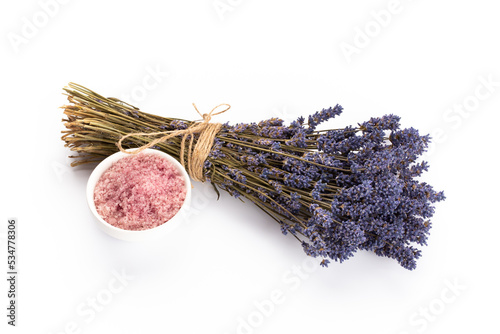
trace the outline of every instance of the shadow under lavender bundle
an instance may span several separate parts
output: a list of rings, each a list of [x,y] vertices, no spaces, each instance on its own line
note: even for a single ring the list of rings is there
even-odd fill
[[[416,179],[429,168],[426,162],[417,161],[428,145],[430,136],[421,136],[414,128],[400,129],[399,116],[391,115],[371,119],[354,127],[319,131],[316,126],[342,113],[342,107],[338,105],[313,114],[306,119],[301,117],[287,126],[281,119],[274,118],[255,123],[223,124],[213,140],[213,144],[202,167],[204,180],[236,197],[243,198],[252,202],[280,224],[282,233],[293,235],[302,245],[307,255],[323,258],[322,265],[327,266],[330,259],[341,262],[351,257],[358,250],[367,250],[395,259],[405,268],[413,270],[422,252],[415,245],[426,245],[434,209],[433,203],[444,200],[443,192],[437,192],[429,185]],[[71,150],[78,152],[73,165],[99,161],[118,151],[117,142],[121,140],[122,149],[142,147],[156,138],[146,134],[167,131],[175,132],[198,126],[197,122],[148,114],[120,100],[104,97],[82,86],[72,83],[65,88],[70,104],[64,107],[67,118],[63,120],[66,129],[62,138]],[[191,150],[182,150],[186,137],[174,135],[152,146],[171,155],[180,161],[189,160]],[[196,144],[200,133],[183,134]]]

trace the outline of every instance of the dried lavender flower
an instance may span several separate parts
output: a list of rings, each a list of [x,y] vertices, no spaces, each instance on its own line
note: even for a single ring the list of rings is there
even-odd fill
[[[400,129],[400,117],[393,115],[387,115],[341,129],[318,131],[317,126],[341,114],[343,110],[340,104],[317,112],[305,118],[301,117],[287,126],[281,119],[273,118],[255,123],[223,124],[204,165],[205,181],[213,184],[215,189],[225,190],[232,196],[253,202],[279,224],[282,234],[294,236],[301,243],[306,255],[323,258],[321,266],[327,266],[331,260],[341,262],[347,260],[359,250],[371,251],[378,255],[395,259],[404,268],[412,270],[421,254],[416,245],[426,245],[435,203],[445,199],[443,192],[437,192],[428,184],[417,179],[429,167],[426,161],[418,161],[430,142],[429,135],[421,136],[415,128]],[[194,122],[148,114],[117,99],[107,99],[79,85],[71,84],[65,89],[71,104],[64,107],[67,118],[63,121],[67,129],[62,138],[70,149],[79,153],[72,165],[99,161],[118,150],[115,144],[120,137],[129,133],[187,129]],[[181,137],[174,137],[155,147],[179,159]],[[144,136],[132,136],[123,148],[139,147],[147,143],[152,139]]]

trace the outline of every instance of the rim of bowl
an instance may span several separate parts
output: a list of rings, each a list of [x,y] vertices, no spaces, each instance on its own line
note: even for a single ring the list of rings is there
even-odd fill
[[[173,216],[167,221],[155,227],[143,230],[137,230],[139,231],[122,229],[110,224],[101,217],[97,211],[94,200],[94,191],[96,185],[103,173],[111,167],[113,163],[125,157],[130,156],[131,155],[120,151],[109,156],[100,162],[93,170],[88,180],[86,190],[86,195],[88,204],[92,213],[97,220],[108,228],[124,234],[134,234],[151,233],[151,231],[157,230],[165,226],[170,221],[177,217],[181,211],[186,210],[189,204],[188,202],[191,197],[191,181],[185,169],[175,158],[168,154],[159,150],[148,148],[142,151],[141,153],[152,154],[158,155],[164,157],[170,162],[174,164],[181,173],[185,182],[186,191],[186,195],[182,205],[175,215]],[[128,149],[125,151],[133,151],[137,149]]]

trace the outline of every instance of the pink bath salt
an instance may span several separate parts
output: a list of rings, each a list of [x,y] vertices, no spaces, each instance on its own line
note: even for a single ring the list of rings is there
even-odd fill
[[[165,158],[154,154],[141,153],[134,155],[130,155],[115,162],[100,178],[95,187],[94,194],[94,200],[97,211],[104,220],[115,227],[127,230],[143,230],[156,227],[168,221],[179,211],[186,197],[186,187],[184,179],[180,171],[169,161]]]

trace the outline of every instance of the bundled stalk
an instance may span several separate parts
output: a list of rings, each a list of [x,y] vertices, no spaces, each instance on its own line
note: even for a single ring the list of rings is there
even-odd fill
[[[433,204],[444,199],[443,192],[437,192],[429,185],[416,179],[429,168],[427,163],[417,161],[429,144],[430,136],[421,136],[414,128],[400,129],[399,116],[391,115],[371,119],[354,127],[319,131],[316,126],[342,113],[342,107],[338,105],[315,113],[307,118],[301,117],[287,125],[281,119],[273,118],[256,123],[223,124],[216,136],[203,168],[203,180],[211,183],[216,191],[225,190],[232,196],[252,202],[280,225],[283,234],[290,234],[299,241],[308,256],[323,257],[322,265],[327,266],[330,260],[343,261],[351,257],[358,250],[368,250],[396,260],[405,268],[413,270],[421,253],[416,245],[426,245],[434,209]],[[67,129],[62,137],[67,147],[76,152],[72,166],[99,161],[118,151],[118,140],[124,149],[142,147],[156,138],[146,134],[159,132],[168,133],[189,129],[199,123],[177,118],[162,117],[146,113],[131,105],[114,98],[106,98],[82,86],[72,83],[65,89],[70,104],[63,107],[66,118],[62,120]],[[189,160],[189,149],[179,156],[185,137],[178,135],[156,143],[153,147],[169,154],[181,161]],[[192,133],[187,138],[196,142],[200,134]]]

